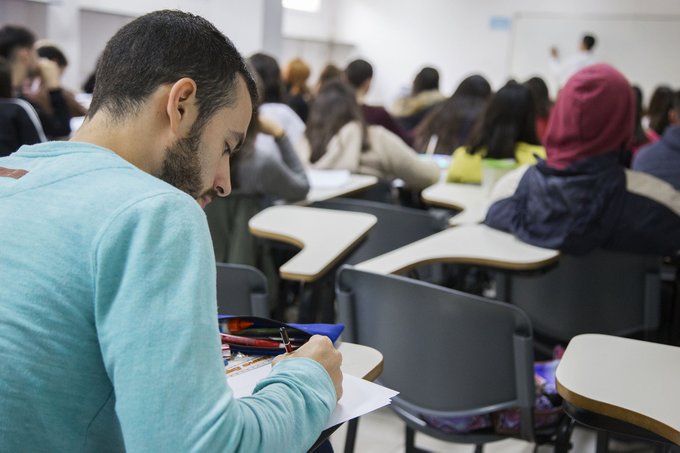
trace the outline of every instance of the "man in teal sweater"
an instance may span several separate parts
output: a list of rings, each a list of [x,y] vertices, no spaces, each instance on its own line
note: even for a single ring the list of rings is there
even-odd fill
[[[255,87],[239,53],[217,29],[204,19],[176,11],[160,11],[143,16],[122,28],[108,43],[98,67],[96,87],[88,118],[71,142],[55,142],[26,147],[0,161],[0,369],[0,451],[174,451],[237,452],[304,451],[316,440],[341,394],[340,356],[326,338],[314,337],[306,346],[278,361],[270,375],[259,383],[252,397],[235,400],[225,378],[217,332],[214,258],[205,216],[199,205],[229,193],[229,154],[238,149],[251,117]]]

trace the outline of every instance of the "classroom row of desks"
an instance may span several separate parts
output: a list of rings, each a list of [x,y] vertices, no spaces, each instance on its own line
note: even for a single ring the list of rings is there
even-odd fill
[[[571,341],[557,375],[559,390],[576,420],[583,412],[623,421],[680,445],[680,394],[675,387],[675,378],[680,370],[680,348],[639,341],[600,335],[583,335]],[[439,183],[425,190],[421,196],[431,205],[467,212],[467,216],[449,222],[453,227],[357,265],[360,269],[383,274],[402,273],[421,265],[436,263],[464,263],[506,270],[534,270],[552,265],[559,260],[560,252],[526,244],[506,233],[489,228],[480,223],[484,217],[486,200],[479,186]],[[267,208],[250,220],[249,227],[253,235],[292,244],[300,248],[300,252],[279,268],[282,279],[306,282],[314,282],[335,267],[366,235],[378,220],[369,214],[296,206],[282,205]],[[348,187],[351,193],[371,186],[370,179],[363,179]],[[325,191],[322,200],[342,194],[343,190]]]

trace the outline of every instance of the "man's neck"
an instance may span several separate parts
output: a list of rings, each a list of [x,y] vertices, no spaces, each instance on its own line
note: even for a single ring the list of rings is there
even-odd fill
[[[162,161],[162,149],[153,133],[150,134],[151,126],[134,118],[121,121],[115,121],[107,114],[103,112],[95,114],[92,118],[88,118],[78,131],[74,135],[69,141],[89,143],[111,150],[143,171],[154,175],[158,174]]]

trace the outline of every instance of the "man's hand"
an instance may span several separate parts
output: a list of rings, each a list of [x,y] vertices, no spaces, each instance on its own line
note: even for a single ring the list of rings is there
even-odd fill
[[[290,358],[303,357],[312,359],[318,362],[325,368],[332,380],[335,387],[337,400],[341,398],[343,392],[342,387],[342,374],[340,367],[342,360],[342,354],[336,350],[328,337],[319,335],[315,335],[310,338],[308,342],[292,353],[281,355],[275,358],[272,365],[275,365],[282,360]]]
[[[58,65],[54,62],[50,60],[42,58],[38,60],[38,67],[40,76],[48,90],[54,90],[60,88],[60,69]]]

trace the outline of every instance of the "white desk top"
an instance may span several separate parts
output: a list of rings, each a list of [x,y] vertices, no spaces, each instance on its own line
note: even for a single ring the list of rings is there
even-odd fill
[[[378,178],[374,176],[368,175],[351,174],[347,183],[342,185],[341,187],[311,187],[306,199],[299,204],[309,204],[359,192],[377,184]],[[317,174],[322,171],[316,170]]]
[[[490,228],[484,225],[466,225],[455,228],[451,228],[357,265],[358,269],[384,274],[404,272],[421,265],[442,262],[478,264],[502,269],[523,270],[537,269],[555,262],[559,257],[559,251],[541,248],[521,242],[510,234]]]
[[[370,347],[352,343],[341,343],[337,349],[342,353],[343,357],[341,368],[344,373],[370,381],[374,381],[382,373],[383,367],[383,356],[379,351]]]
[[[488,208],[487,203],[487,198],[482,187],[478,185],[453,183],[437,183],[423,190],[422,195],[423,200],[427,203],[436,206],[462,211],[462,212],[452,217],[449,223],[453,226],[457,225],[474,224],[482,222],[484,219]]]
[[[586,334],[574,337],[569,344],[556,373],[558,389],[564,399],[578,408],[621,420],[644,428],[680,445],[680,393],[678,386],[680,371],[680,348],[636,340],[596,334]]]
[[[320,277],[359,242],[377,222],[377,218],[370,214],[306,207],[282,205],[269,207],[250,219],[249,228],[252,235],[289,243],[301,248],[303,250],[279,268],[281,277],[288,280],[313,281]]]

